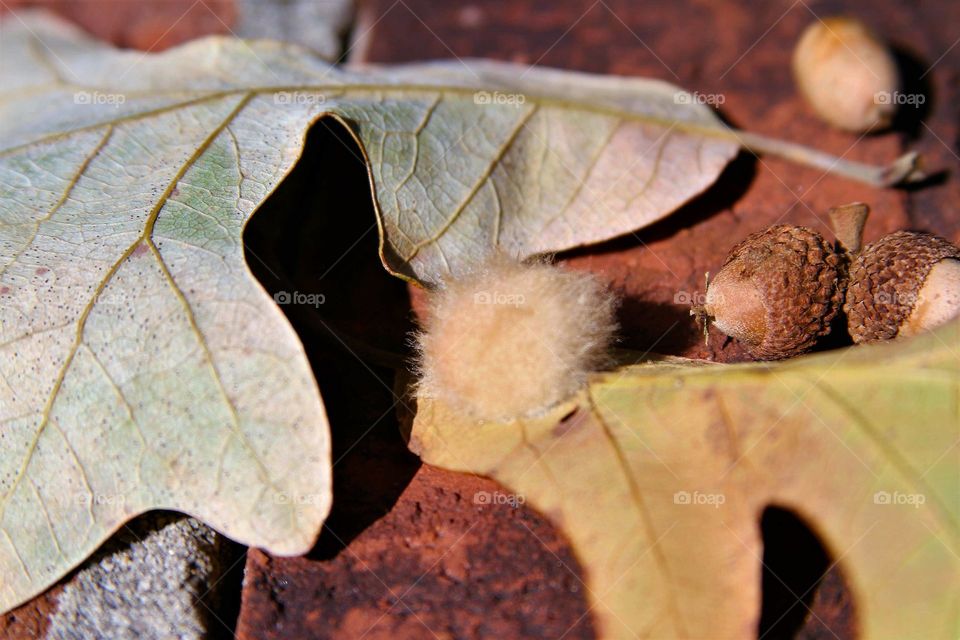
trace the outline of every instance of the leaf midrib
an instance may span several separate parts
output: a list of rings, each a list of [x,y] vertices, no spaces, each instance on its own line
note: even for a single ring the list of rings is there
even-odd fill
[[[0,157],[11,155],[25,148],[63,138],[85,131],[108,125],[134,121],[201,103],[235,95],[248,95],[252,98],[260,95],[290,92],[338,93],[343,94],[372,93],[405,93],[471,95],[484,88],[452,85],[410,84],[373,84],[355,85],[345,84],[311,85],[302,85],[250,87],[207,92],[190,99],[129,115],[39,137],[33,140],[0,150]],[[526,97],[540,106],[605,115],[623,120],[641,122],[667,128],[672,127],[688,133],[728,140],[739,145],[739,134],[718,120],[712,125],[701,124],[670,118],[665,118],[629,110],[577,100],[567,99],[545,94],[523,92]],[[116,88],[89,87],[85,90],[132,95],[136,92],[125,92]],[[140,93],[145,97],[162,96],[163,91]]]

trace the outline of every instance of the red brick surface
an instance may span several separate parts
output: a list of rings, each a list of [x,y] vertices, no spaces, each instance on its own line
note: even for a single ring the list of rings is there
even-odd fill
[[[667,3],[606,0],[600,2],[497,0],[457,3],[426,0],[370,0],[361,4],[364,59],[388,63],[457,56],[480,56],[596,72],[657,77],[723,99],[722,113],[731,123],[750,130],[810,144],[853,160],[884,163],[910,147],[923,152],[929,168],[948,171],[916,191],[877,190],[772,158],[738,157],[711,190],[666,220],[633,235],[563,256],[570,265],[600,273],[627,296],[621,315],[626,346],[727,361],[744,359],[743,351],[714,334],[708,351],[676,295],[701,290],[704,271],[716,271],[730,247],[746,234],[776,222],[803,224],[826,232],[826,208],[858,199],[873,205],[868,241],[902,226],[931,230],[960,241],[960,218],[957,214],[957,77],[960,70],[960,5],[949,2],[754,2],[684,0]],[[473,503],[475,492],[501,490],[489,481],[421,466],[403,447],[391,409],[390,376],[306,336],[330,413],[335,445],[335,512],[316,550],[304,559],[275,559],[256,551],[249,553],[238,632],[242,638],[317,637],[349,638],[510,637],[592,637],[593,630],[578,565],[561,534],[539,515],[524,507],[482,507]],[[863,138],[827,129],[797,97],[788,71],[791,47],[801,29],[817,15],[856,13],[897,45],[908,76],[907,91],[922,91],[928,100],[921,110],[905,109],[895,132]],[[327,320],[385,348],[398,348],[409,325],[409,293],[379,270],[370,234],[331,273],[319,278],[332,259],[319,259],[312,278],[328,293]],[[225,33],[234,16],[230,2],[66,0],[46,3],[101,36],[125,46],[160,49],[202,33]],[[828,627],[808,621],[803,637],[853,637],[846,590],[839,574],[832,574],[814,600],[814,609]],[[35,637],[51,601],[41,597],[0,621],[0,631],[14,637]],[[373,222],[368,202],[345,204],[370,223],[352,230],[321,222],[321,237],[343,234],[347,246]],[[333,184],[343,193],[361,200],[364,185]],[[38,3],[25,0],[5,0],[8,8]]]
[[[151,51],[160,51],[194,38],[210,34],[227,34],[236,17],[233,0],[2,0],[0,11],[18,11],[28,8],[46,8],[74,22],[93,35],[122,47]]]

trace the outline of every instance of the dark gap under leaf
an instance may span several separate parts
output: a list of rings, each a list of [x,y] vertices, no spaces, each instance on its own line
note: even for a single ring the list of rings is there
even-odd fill
[[[734,207],[754,181],[757,170],[757,158],[743,150],[727,166],[711,186],[667,217],[633,233],[623,235],[607,241],[558,253],[557,260],[568,261],[589,258],[591,264],[602,270],[606,279],[611,282],[621,282],[636,279],[629,262],[622,257],[636,251],[654,251],[650,245],[675,237]],[[705,353],[698,352],[704,342],[701,329],[690,315],[691,296],[706,289],[702,273],[697,273],[693,283],[676,279],[684,272],[671,273],[668,268],[662,280],[645,282],[643,286],[656,295],[656,289],[667,289],[676,293],[668,300],[625,294],[618,312],[618,320],[621,326],[619,347],[642,353],[649,351],[660,354],[690,357],[705,357]],[[712,239],[724,243],[735,243],[731,238],[724,237]],[[697,246],[687,243],[690,252],[697,251]],[[708,242],[712,238],[701,238],[697,241]],[[726,361],[727,357],[716,357],[717,361]]]
[[[814,532],[792,511],[774,506],[764,509],[760,524],[763,539],[762,602],[758,636],[759,640],[856,640],[856,615],[851,593],[846,583],[840,566],[834,562]]]
[[[382,361],[384,352],[405,355],[414,321],[407,284],[388,274],[377,258],[378,234],[368,178],[360,150],[342,125],[330,118],[313,125],[297,165],[249,221],[244,237],[248,265],[289,319],[305,347],[324,399],[332,434],[333,508],[318,542],[306,559],[270,559],[275,575],[267,580],[271,610],[297,629],[319,615],[334,620],[350,615],[381,616],[371,605],[389,585],[420,584],[410,604],[424,619],[450,629],[511,629],[528,628],[527,637],[595,638],[592,617],[580,582],[582,574],[561,537],[539,515],[522,507],[500,514],[472,505],[472,493],[459,494],[462,485],[475,486],[476,479],[437,470],[412,488],[415,493],[441,475],[446,483],[433,485],[437,503],[397,504],[421,467],[421,461],[407,449],[397,417],[415,410],[412,399],[401,396],[393,378],[410,379],[406,369],[395,370]],[[431,534],[419,528],[443,520],[455,524],[467,510],[472,523],[457,545],[473,550],[468,577],[452,583],[441,566],[424,573],[424,551],[412,545]],[[372,560],[357,560],[369,551],[362,539],[344,556],[346,547],[379,520],[388,516],[396,547]],[[397,625],[409,614],[395,602],[390,609]],[[315,304],[287,304],[310,294]],[[420,517],[409,517],[410,510],[430,512]],[[458,506],[450,508],[451,494]]]
[[[344,127],[332,119],[320,119],[309,131],[301,158],[292,171],[256,212],[245,230],[246,259],[253,272],[285,312],[304,345],[322,393],[331,426],[334,506],[311,557],[331,558],[392,507],[421,464],[402,441],[394,412],[393,370],[378,362],[378,354],[403,352],[411,326],[410,301],[405,283],[387,274],[377,259],[378,232],[363,155]]]

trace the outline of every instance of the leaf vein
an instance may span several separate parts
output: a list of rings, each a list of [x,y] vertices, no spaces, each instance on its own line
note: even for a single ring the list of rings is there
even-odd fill
[[[80,179],[86,172],[91,162],[102,150],[108,143],[112,136],[114,129],[114,125],[108,125],[105,129],[104,135],[80,164],[77,171],[72,175],[62,195],[50,210],[34,222],[30,237],[18,251],[14,253],[9,262],[0,269],[0,278],[4,277],[8,270],[33,244],[43,223],[51,219],[62,207],[66,203]]]
[[[0,522],[5,514],[11,496],[24,477],[35,452],[39,439],[49,423],[54,404],[62,385],[82,342],[87,319],[97,300],[123,264],[140,244],[150,238],[156,218],[179,181],[187,171],[202,155],[220,133],[248,103],[252,96],[248,94],[238,101],[226,117],[205,139],[177,171],[148,217],[143,233],[128,247],[102,278],[90,299],[82,311],[76,323],[77,327],[74,343],[61,366],[45,405],[35,434],[25,454],[20,467],[9,489],[0,500]]]
[[[811,382],[812,386],[850,417],[852,423],[858,427],[883,453],[885,457],[906,481],[920,489],[920,493],[929,496],[932,503],[935,504],[941,518],[954,534],[954,554],[960,553],[960,548],[956,544],[956,538],[960,531],[960,527],[951,515],[949,510],[941,502],[937,495],[927,483],[922,480],[922,476],[896,448],[889,445],[881,434],[876,431],[868,419],[842,399],[841,395],[828,384],[819,379]]]
[[[520,117],[515,125],[476,181],[459,205],[455,209],[445,223],[430,237],[416,244],[410,254],[403,259],[407,262],[411,261],[423,247],[436,242],[443,236],[456,221],[473,199],[478,191],[489,178],[496,167],[502,160],[505,154],[509,150],[528,121],[539,109],[538,105],[535,105]]]
[[[675,583],[671,576],[667,559],[658,543],[658,537],[649,512],[644,501],[640,488],[632,472],[626,456],[616,439],[610,427],[604,419],[594,398],[592,388],[588,388],[586,396],[592,412],[596,417],[600,430],[613,451],[628,487],[632,501],[640,516],[651,545],[651,550],[665,579],[669,593],[668,600],[671,613],[671,618],[676,628],[677,637],[689,637],[682,625],[682,620],[679,610]]]

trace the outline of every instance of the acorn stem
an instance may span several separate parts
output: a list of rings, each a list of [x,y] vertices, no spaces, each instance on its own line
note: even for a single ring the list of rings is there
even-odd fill
[[[828,213],[835,236],[844,249],[851,254],[855,254],[861,251],[864,227],[870,211],[869,206],[860,202],[856,202],[829,209]]]
[[[700,304],[694,303],[690,310],[690,315],[694,317],[695,321],[698,326],[702,326],[702,330],[706,347],[709,347],[709,325],[711,316],[706,307],[706,303]],[[705,274],[704,290],[705,292],[709,289],[710,279],[710,273],[708,270]]]
[[[690,310],[690,315],[694,317],[695,322],[702,330],[705,346],[709,348],[709,328],[710,316],[702,305],[694,305]]]
[[[877,166],[848,160],[799,144],[769,137],[760,134],[730,129],[734,136],[744,148],[754,153],[774,155],[796,163],[818,168],[833,174],[839,175],[877,187],[888,187],[918,182],[928,177],[920,169],[920,158],[916,152],[910,152],[901,156],[886,166]]]

